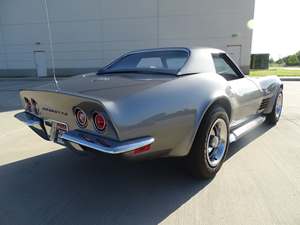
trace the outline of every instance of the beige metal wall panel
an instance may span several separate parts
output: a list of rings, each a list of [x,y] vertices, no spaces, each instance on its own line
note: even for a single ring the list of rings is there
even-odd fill
[[[254,0],[184,0],[84,0],[47,0],[48,4],[50,23],[52,29],[55,63],[58,70],[77,69],[95,69],[109,62],[120,54],[135,49],[176,46],[206,46],[219,48],[226,50],[229,45],[241,45],[240,65],[247,69],[250,63],[250,57],[252,33],[247,27],[247,22],[253,18],[254,8]],[[0,0],[0,69],[6,72],[0,72],[0,76],[12,69],[15,74],[18,69],[21,75],[22,70],[35,69],[33,61],[33,51],[42,50],[46,52],[49,69],[51,66],[49,40],[45,12],[44,0]]]

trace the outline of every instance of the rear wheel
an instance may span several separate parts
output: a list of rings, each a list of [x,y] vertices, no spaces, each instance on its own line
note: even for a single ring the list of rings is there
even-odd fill
[[[271,113],[266,115],[266,118],[268,123],[273,125],[277,124],[278,121],[281,115],[283,106],[283,94],[282,89],[281,89],[278,94],[275,101],[273,108]]]
[[[188,158],[189,167],[192,174],[198,178],[210,178],[214,176],[218,171],[222,165],[224,160],[226,156],[227,151],[229,142],[229,120],[226,111],[221,107],[214,107],[208,111],[202,121],[202,123],[197,133]]]

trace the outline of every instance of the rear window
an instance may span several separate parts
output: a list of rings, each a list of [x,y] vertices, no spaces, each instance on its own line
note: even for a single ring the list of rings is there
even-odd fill
[[[163,66],[162,59],[159,57],[152,57],[148,58],[141,58],[138,64],[137,65],[138,68],[153,68],[151,69],[160,68],[164,68]]]
[[[140,70],[138,71],[149,70],[155,72],[155,71],[162,72],[176,73],[183,67],[189,56],[188,52],[181,50],[170,50],[166,51],[149,51],[133,53],[122,57],[118,60],[105,69],[105,72],[114,71],[133,71]]]

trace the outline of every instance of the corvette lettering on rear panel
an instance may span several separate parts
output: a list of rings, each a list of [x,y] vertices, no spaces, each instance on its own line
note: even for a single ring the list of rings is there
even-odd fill
[[[42,107],[42,110],[45,111],[57,114],[61,115],[68,116],[68,113],[66,112],[61,111],[54,109],[53,109],[46,107]]]

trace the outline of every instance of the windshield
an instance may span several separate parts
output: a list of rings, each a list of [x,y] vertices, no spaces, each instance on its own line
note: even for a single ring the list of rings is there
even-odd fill
[[[98,72],[98,74],[108,73],[129,72],[148,72],[160,74],[176,74],[184,65],[187,60],[189,55],[187,51],[179,50],[167,50],[163,51],[157,51],[139,52],[130,54],[120,58],[104,69]]]

